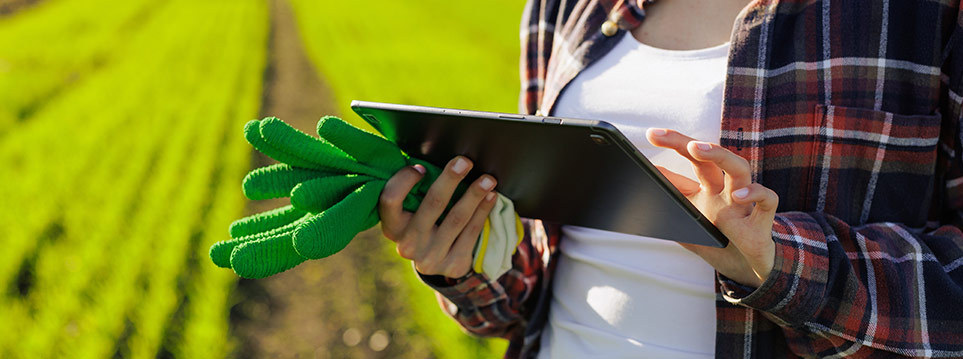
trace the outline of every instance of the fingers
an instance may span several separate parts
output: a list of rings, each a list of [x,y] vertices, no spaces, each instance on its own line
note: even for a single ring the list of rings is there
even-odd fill
[[[486,196],[495,187],[495,179],[489,175],[484,175],[477,179],[462,196],[447,214],[432,236],[432,240],[425,244],[422,257],[417,259],[430,263],[441,262],[448,256],[452,246],[459,234],[463,230]]]
[[[396,242],[399,256],[414,261],[416,269],[423,274],[459,277],[468,273],[472,264],[473,250],[486,219],[498,200],[493,191],[497,181],[490,175],[483,175],[472,183],[448,212],[444,220],[436,227],[435,223],[447,207],[456,189],[471,169],[473,163],[460,155],[449,162],[431,185],[414,214],[404,210],[404,200],[409,191],[425,176],[421,173],[413,175],[414,169],[400,171],[388,181],[379,201],[379,208],[384,235]]]
[[[737,203],[745,204],[756,203],[750,216],[750,221],[754,223],[757,222],[761,224],[771,224],[777,211],[779,199],[777,194],[769,188],[757,183],[752,183],[746,187],[738,189],[732,192],[732,199]]]
[[[412,214],[403,210],[404,199],[411,190],[422,178],[425,170],[423,166],[419,165],[405,167],[400,170],[388,180],[379,198],[378,209],[382,224],[382,230],[386,237],[396,242],[399,236],[403,231],[409,222],[411,215]]]
[[[707,161],[713,163],[725,173],[725,185],[730,191],[748,186],[751,182],[751,174],[749,164],[747,160],[718,145],[705,142],[693,141],[687,144],[687,149],[694,158],[700,161]]]
[[[673,130],[650,128],[646,134],[647,139],[655,146],[672,149],[684,157],[690,160],[695,173],[702,185],[711,193],[718,193],[724,188],[724,175],[720,169],[715,165],[694,157],[688,147],[689,143],[696,140]]]
[[[488,218],[497,201],[497,197],[495,192],[488,192],[484,198],[475,210],[465,227],[454,242],[447,254],[447,256],[440,264],[438,273],[451,278],[456,278],[461,277],[468,273],[472,266],[473,257],[473,252],[487,218]]]
[[[450,161],[442,172],[430,187],[417,210],[412,217],[407,231],[419,237],[423,237],[431,233],[434,225],[447,206],[450,201],[451,197],[457,186],[464,178],[472,167],[471,161],[462,156],[458,156]]]
[[[449,247],[457,236],[465,227],[486,195],[492,191],[496,185],[496,181],[491,175],[483,175],[476,180],[448,213],[436,232],[438,237],[444,239],[450,238],[451,242],[445,243],[438,241],[438,245]]]

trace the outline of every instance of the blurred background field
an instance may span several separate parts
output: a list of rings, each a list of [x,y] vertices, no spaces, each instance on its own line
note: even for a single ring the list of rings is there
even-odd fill
[[[362,234],[343,252],[264,280],[239,280],[231,271],[214,267],[206,254],[211,243],[227,238],[227,225],[240,216],[280,205],[278,201],[247,202],[238,186],[246,171],[270,161],[251,150],[240,134],[243,123],[255,117],[277,116],[308,132],[323,114],[339,114],[360,125],[347,106],[354,99],[513,112],[517,102],[518,26],[523,0],[492,0],[481,3],[428,0],[413,2],[378,0],[355,2],[327,0],[0,0],[0,227],[0,321],[0,358],[176,357],[181,358],[259,357],[460,358],[501,356],[505,341],[470,338],[440,312],[430,290],[418,281],[408,263],[395,254],[393,245],[374,229]]]

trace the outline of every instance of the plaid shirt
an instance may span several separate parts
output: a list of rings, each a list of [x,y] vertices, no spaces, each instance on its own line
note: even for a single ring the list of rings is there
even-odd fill
[[[963,30],[957,0],[828,1],[755,0],[737,19],[732,36],[724,94],[721,145],[749,160],[754,180],[774,190],[781,198],[773,229],[776,252],[774,268],[760,288],[749,288],[718,276],[716,357],[748,357],[963,357],[963,159],[961,120],[963,95]],[[443,308],[472,333],[511,339],[506,357],[534,357],[546,321],[559,239],[558,225],[526,219],[526,237],[515,256],[513,269],[495,282],[477,273],[456,279],[422,277],[439,292]],[[639,25],[645,15],[634,0],[535,0],[528,3],[522,22],[521,109],[527,113],[550,113],[560,92],[571,79],[614,46],[618,37],[600,31],[606,20],[618,25],[616,36]]]

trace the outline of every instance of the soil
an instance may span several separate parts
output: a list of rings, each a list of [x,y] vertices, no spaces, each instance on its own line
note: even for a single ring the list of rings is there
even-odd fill
[[[0,17],[8,16],[13,14],[19,11],[29,7],[35,5],[41,1],[39,0],[0,0]]]
[[[417,345],[412,347],[402,318],[395,315],[404,309],[396,298],[403,298],[400,280],[392,270],[398,266],[385,253],[385,241],[377,227],[360,234],[344,251],[324,259],[309,261],[291,270],[265,279],[240,281],[234,296],[236,304],[231,308],[231,329],[237,343],[235,355],[242,358],[365,358],[428,357],[432,355]],[[271,0],[271,25],[268,66],[265,72],[261,116],[275,116],[310,134],[314,134],[317,120],[324,115],[337,113],[330,89],[324,84],[307,57],[300,40],[293,11],[286,0]],[[288,204],[284,200],[250,201],[246,210],[251,214]],[[252,157],[252,169],[275,162],[255,151]]]

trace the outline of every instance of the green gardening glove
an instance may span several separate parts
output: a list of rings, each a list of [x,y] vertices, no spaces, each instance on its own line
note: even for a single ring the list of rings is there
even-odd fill
[[[323,258],[341,250],[360,232],[378,224],[377,206],[378,198],[388,178],[406,165],[420,164],[426,168],[426,175],[404,201],[404,209],[414,211],[442,169],[427,162],[408,157],[390,141],[350,125],[335,117],[324,117],[318,124],[319,139],[299,131],[276,118],[250,121],[245,127],[245,137],[256,149],[282,163],[252,170],[243,181],[244,195],[253,200],[290,197],[292,205],[261,213],[235,221],[230,228],[231,239],[214,244],[209,252],[215,265],[233,268],[239,276],[251,278],[265,277],[290,269],[308,259]]]

